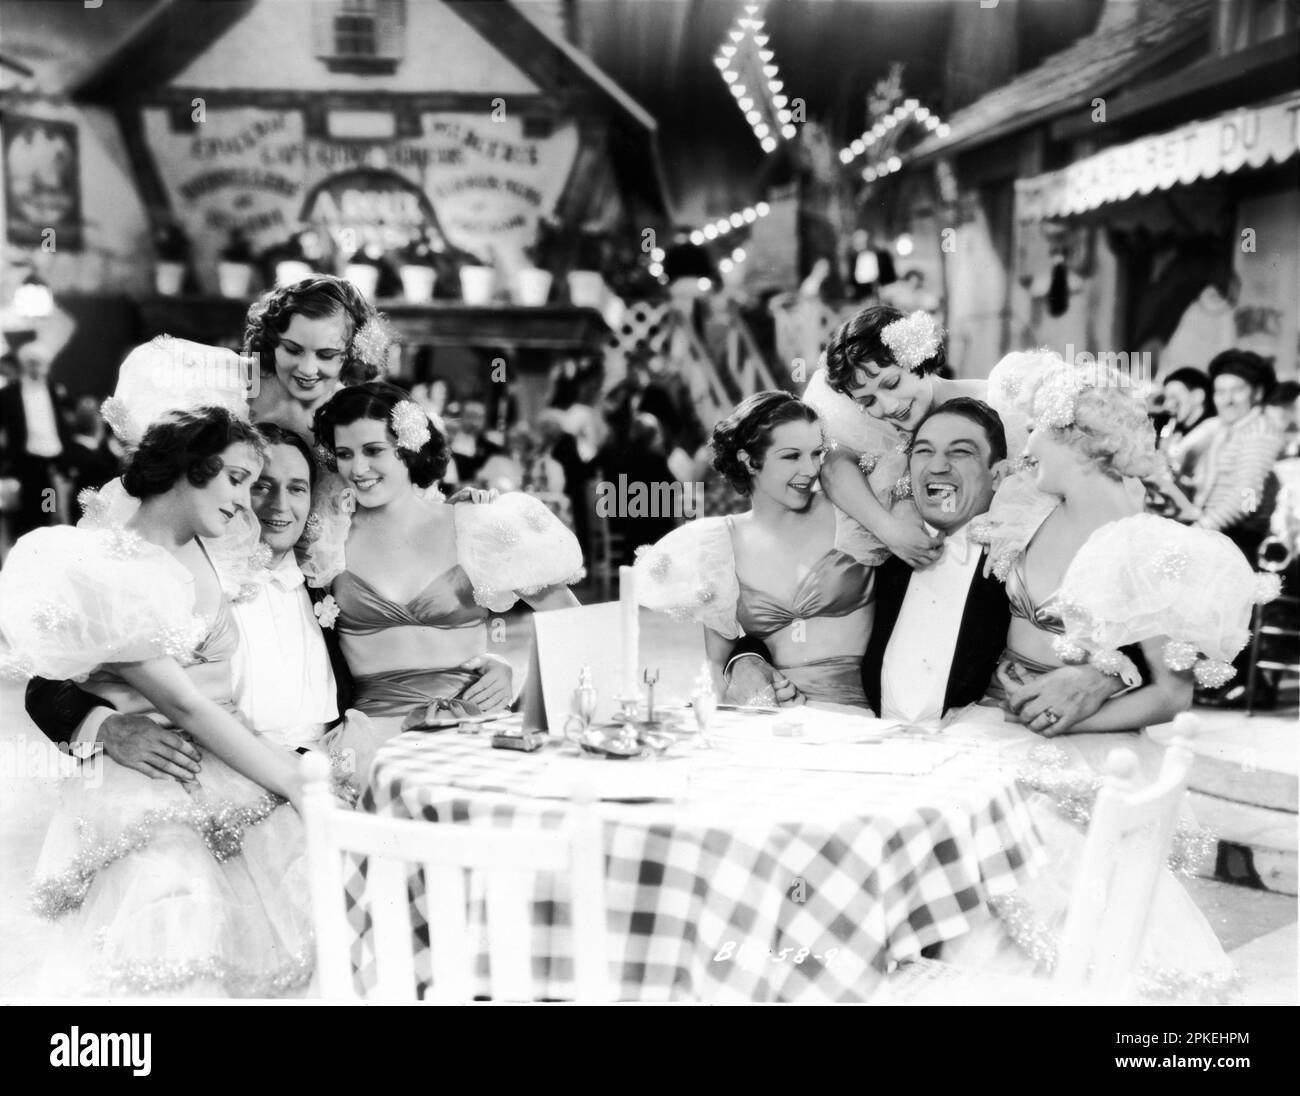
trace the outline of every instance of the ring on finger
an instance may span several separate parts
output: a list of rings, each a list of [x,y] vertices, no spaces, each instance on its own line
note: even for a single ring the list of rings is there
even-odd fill
[[[1055,725],[1060,719],[1060,715],[1050,708],[1040,713],[1040,717],[1046,720],[1048,726]]]

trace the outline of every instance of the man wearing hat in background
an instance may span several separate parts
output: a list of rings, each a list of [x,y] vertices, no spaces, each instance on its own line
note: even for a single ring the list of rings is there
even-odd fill
[[[1208,368],[1217,416],[1200,423],[1169,454],[1179,464],[1188,455],[1195,460],[1193,500],[1170,494],[1179,505],[1178,519],[1229,535],[1254,566],[1256,552],[1267,531],[1277,489],[1272,469],[1280,450],[1281,436],[1263,409],[1277,382],[1272,365],[1258,353],[1232,348],[1214,357]]]

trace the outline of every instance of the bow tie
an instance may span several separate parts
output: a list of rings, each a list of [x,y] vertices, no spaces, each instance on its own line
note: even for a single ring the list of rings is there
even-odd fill
[[[968,526],[964,525],[961,528],[943,538],[943,546],[937,563],[946,558],[960,565],[964,565],[969,561],[972,548]],[[926,525],[927,532],[937,536],[938,532]]]
[[[269,586],[274,586],[285,592],[291,591],[305,584],[305,579],[295,560],[290,557],[279,566],[264,570],[261,575],[262,581]]]

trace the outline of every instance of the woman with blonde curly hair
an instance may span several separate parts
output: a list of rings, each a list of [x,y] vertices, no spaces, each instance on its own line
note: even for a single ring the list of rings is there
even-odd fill
[[[274,422],[311,439],[313,414],[340,388],[382,377],[393,337],[382,317],[350,282],[333,276],[317,274],[267,292],[249,308],[244,339],[244,352],[257,355],[261,384],[250,402],[253,420]]]
[[[959,963],[1021,973],[1048,970],[1078,865],[1094,792],[1106,759],[1116,746],[1128,746],[1153,778],[1161,754],[1141,729],[1169,722],[1192,705],[1193,683],[1218,684],[1233,676],[1232,658],[1247,642],[1252,602],[1276,595],[1258,580],[1232,543],[1223,535],[1144,513],[1129,478],[1149,475],[1155,460],[1155,435],[1130,379],[1108,368],[1065,365],[1060,362],[1026,377],[1017,396],[1032,425],[1026,453],[1037,491],[1000,492],[990,509],[987,527],[992,571],[1005,581],[1011,616],[1006,648],[990,700],[1006,691],[1021,723],[1054,743],[1047,747],[1026,740],[1028,763],[1018,774],[1048,855],[1041,873],[1013,895],[989,901],[994,917],[985,927],[944,948],[946,957]],[[1138,977],[1152,995],[1206,1003],[1229,996],[1235,979],[1214,931],[1171,873],[1164,873],[1155,892]],[[1038,694],[1034,678],[1066,663],[1085,662],[1118,679],[1116,692],[1091,716],[1070,725]],[[1175,841],[1173,858],[1189,871],[1210,839],[1186,824]],[[1137,645],[1150,671],[1145,683],[1122,649]]]

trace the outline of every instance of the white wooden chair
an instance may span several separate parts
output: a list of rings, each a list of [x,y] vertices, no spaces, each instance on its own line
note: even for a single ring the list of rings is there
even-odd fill
[[[319,988],[324,999],[357,999],[349,953],[354,934],[346,921],[343,869],[344,853],[368,856],[366,902],[372,921],[377,976],[373,999],[414,1000],[417,994],[407,880],[411,865],[423,867],[431,944],[432,982],[429,1000],[445,1003],[467,1003],[475,997],[472,970],[476,948],[467,929],[467,871],[484,874],[491,1000],[530,1001],[531,888],[537,873],[555,873],[568,877],[576,1001],[610,1001],[601,824],[588,796],[574,800],[566,826],[556,831],[520,831],[380,818],[336,808],[329,786],[328,763],[318,753],[305,756],[304,816],[315,930]]]
[[[1188,743],[1199,731],[1199,721],[1190,714],[1181,714],[1175,720],[1158,777],[1146,787],[1141,785],[1137,755],[1126,749],[1113,750],[1107,760],[1107,774],[1094,806],[1057,949],[1058,958],[1051,979],[1014,978],[980,970],[960,970],[941,962],[925,960],[904,964],[889,979],[881,999],[894,1003],[921,1004],[959,1003],[1022,1004],[1136,1003],[1138,959],[1149,925],[1156,888],[1166,862],[1194,758]]]

